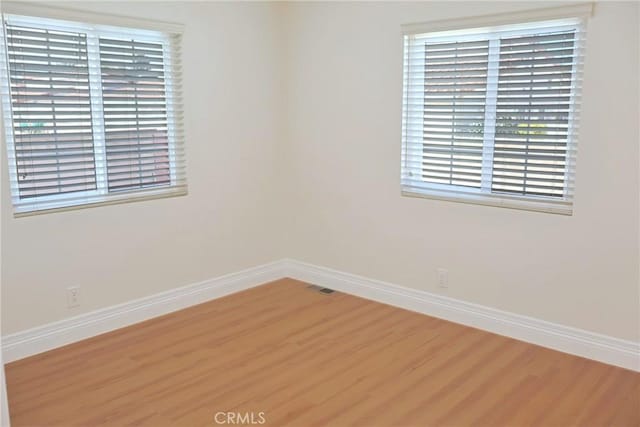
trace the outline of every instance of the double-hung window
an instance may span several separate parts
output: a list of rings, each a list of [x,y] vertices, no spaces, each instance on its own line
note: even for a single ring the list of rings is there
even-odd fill
[[[16,215],[75,207],[186,194],[180,86],[180,29],[166,25],[159,29],[122,27],[3,13],[1,38],[0,81],[12,201]]]
[[[429,24],[405,27],[404,52],[403,142],[401,183],[403,194],[474,203],[567,214],[572,213],[582,63],[585,39],[585,17],[565,17],[561,19],[547,19],[519,24],[496,25],[467,29],[427,31]]]

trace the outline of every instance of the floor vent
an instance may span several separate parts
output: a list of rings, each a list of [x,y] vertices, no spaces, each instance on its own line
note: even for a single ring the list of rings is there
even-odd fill
[[[331,294],[335,292],[334,290],[327,288],[322,287],[315,285],[309,285],[308,288],[312,290],[316,291],[320,293],[327,294]]]

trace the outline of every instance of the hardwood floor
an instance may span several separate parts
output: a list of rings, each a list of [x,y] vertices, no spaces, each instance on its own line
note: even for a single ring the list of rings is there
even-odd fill
[[[285,279],[6,365],[6,370],[12,426],[87,425],[211,426],[247,424],[274,426],[561,426],[640,426],[640,374],[340,293],[321,294],[294,280]],[[241,414],[230,423],[226,413]]]

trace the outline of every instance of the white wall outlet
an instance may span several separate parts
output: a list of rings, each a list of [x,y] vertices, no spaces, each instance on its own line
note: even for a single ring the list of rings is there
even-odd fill
[[[67,307],[70,308],[76,307],[80,305],[80,288],[76,286],[75,287],[71,287],[67,288]]]
[[[448,270],[443,268],[439,268],[435,271],[437,271],[437,286],[440,288],[448,288],[448,283],[449,279],[448,274]]]

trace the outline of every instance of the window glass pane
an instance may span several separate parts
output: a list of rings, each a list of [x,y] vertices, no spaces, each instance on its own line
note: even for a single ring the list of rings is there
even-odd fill
[[[569,119],[572,99],[571,95],[575,31],[566,31],[504,38],[500,39],[500,57],[495,144],[493,163],[492,191],[536,196],[563,197],[565,190],[565,177],[567,170]]]
[[[483,140],[485,116],[485,99],[487,83],[488,55],[489,41],[483,40],[470,42],[426,43],[424,47],[424,111],[423,132],[424,138],[423,149],[422,178],[427,182],[480,188],[482,177]]]
[[[171,184],[165,74],[162,44],[114,38],[100,38],[100,60],[105,131],[108,188],[110,192],[157,186],[165,186]]]
[[[94,190],[96,186],[89,81],[86,34],[12,25],[6,25],[6,35],[11,99],[13,140],[14,148],[13,153],[9,153],[10,160],[15,162],[19,199]]]

